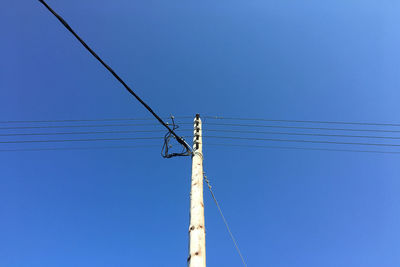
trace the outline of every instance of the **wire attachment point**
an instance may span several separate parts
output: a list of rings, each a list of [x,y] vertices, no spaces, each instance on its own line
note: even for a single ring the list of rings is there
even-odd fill
[[[179,143],[179,141],[171,132],[167,132],[164,137],[164,143],[161,152],[162,157],[166,158],[170,158],[180,156],[188,156],[192,154],[192,152],[184,147],[183,148],[182,152],[178,153],[174,152],[175,153],[169,153],[169,149],[173,147],[170,143],[171,139],[176,139]],[[171,124],[167,122],[168,125],[172,125],[172,131],[174,131],[179,128],[179,126],[175,124],[175,117],[171,115],[171,119],[172,123]],[[180,137],[181,140],[186,143],[182,137]]]

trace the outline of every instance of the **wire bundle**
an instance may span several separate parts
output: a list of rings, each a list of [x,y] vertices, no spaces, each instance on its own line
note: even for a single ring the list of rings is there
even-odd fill
[[[386,123],[343,122],[321,121],[262,119],[203,116],[203,137],[206,141],[205,147],[230,147],[269,148],[307,150],[400,154],[400,124]],[[162,135],[165,130],[157,128],[157,123],[146,122],[149,118],[102,118],[100,119],[46,120],[0,121],[0,152],[13,151],[60,150],[80,149],[76,146],[60,147],[54,147],[54,144],[63,143],[107,143],[118,142],[119,146],[101,146],[102,149],[119,148],[132,148],[131,141],[138,147],[149,146],[161,146],[158,142],[164,140],[162,155],[166,157],[182,153],[169,154],[170,142],[173,138],[172,134]],[[169,125],[183,137],[192,138],[192,116],[180,116],[176,124],[174,119]],[[301,143],[308,146],[277,146],[276,143],[297,144]],[[94,147],[82,147],[82,149],[101,149]],[[215,143],[208,142],[208,139],[219,140]],[[244,120],[252,123],[237,123]],[[52,144],[52,146],[42,146],[45,144]],[[185,126],[179,129],[178,125]]]

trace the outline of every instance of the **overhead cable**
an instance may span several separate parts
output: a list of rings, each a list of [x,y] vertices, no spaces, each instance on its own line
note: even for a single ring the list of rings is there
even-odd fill
[[[259,145],[252,145],[240,144],[218,143],[207,143],[207,146],[211,146],[232,147],[236,147],[257,148],[269,148],[278,149],[299,150],[321,151],[343,152],[347,152],[368,153],[389,154],[400,154],[400,150],[399,152],[395,151],[387,151],[365,150],[343,149],[318,148],[297,147],[289,146],[281,146]]]
[[[40,120],[14,120],[0,121],[1,124],[16,123],[45,123],[64,122],[96,122],[117,121],[133,121],[150,120],[154,120],[154,118],[100,118],[98,119],[68,119]],[[175,118],[180,119],[186,119],[191,118],[193,117],[185,116],[175,116]],[[167,118],[162,118],[165,119],[169,119]]]
[[[20,140],[4,141],[0,141],[1,144],[18,143],[43,143],[64,142],[83,142],[90,141],[114,141],[135,140],[147,140],[162,139],[162,137],[127,137],[125,138],[97,138],[77,139],[65,139],[45,140]]]
[[[122,130],[120,131],[95,131],[75,132],[49,132],[29,133],[18,133],[0,134],[1,137],[12,136],[42,136],[61,135],[73,135],[94,134],[115,134],[136,133],[145,133],[160,132],[164,132],[164,130]],[[180,131],[188,131],[190,130],[186,130],[180,129]]]
[[[27,126],[7,127],[0,127],[0,130],[4,130],[23,129],[35,129],[56,128],[86,128],[107,127],[117,127],[138,126],[155,126],[159,124],[153,123],[144,123],[142,124],[94,124],[74,125],[56,125],[36,126]],[[193,124],[191,123],[179,123],[182,124]]]
[[[222,123],[203,122],[205,123],[202,123],[206,125],[223,126],[246,127],[267,128],[275,128],[296,129],[301,129],[320,130],[324,130],[345,131],[352,131],[371,132],[385,132],[400,133],[400,130],[390,130],[370,129],[357,129],[337,128],[313,127],[293,126],[272,125],[267,125],[247,124],[223,123]]]
[[[364,122],[354,122],[336,121],[332,121],[310,120],[293,120],[277,119],[273,119],[251,118],[243,118],[231,117],[211,116],[203,116],[204,118],[211,119],[216,119],[235,120],[256,121],[277,122],[287,122],[304,123],[308,123],[329,124],[341,124],[356,125],[360,125],[381,126],[400,126],[400,124],[394,123],[386,123]]]
[[[388,136],[384,136],[354,135],[331,134],[308,133],[288,132],[278,132],[260,131],[256,131],[236,130],[214,129],[204,129],[204,132],[224,132],[241,133],[262,134],[272,134],[293,135],[313,136],[330,137],[340,137],[361,138],[367,138],[388,139],[400,139],[400,137]]]
[[[179,136],[153,111],[150,106],[143,101],[116,73],[113,69],[109,66],[89,47],[83,40],[70,26],[62,17],[58,14],[43,0],[39,0],[63,25],[66,29],[70,31],[79,42],[99,61],[118,81],[124,86],[126,90],[140,102],[159,122],[161,124],[173,135],[180,144],[184,146],[187,151],[192,151],[191,147],[186,143],[186,141]]]
[[[358,145],[377,146],[398,147],[400,147],[400,144],[390,144],[370,143],[346,142],[328,141],[305,140],[285,139],[264,138],[257,138],[243,137],[223,136],[210,136],[204,135],[203,138],[211,138],[226,139],[245,140],[266,141],[288,142],[295,142],[310,143],[327,144],[331,144],[352,145]]]
[[[141,145],[125,146],[127,145],[121,146],[103,146],[97,147],[99,146],[93,147],[65,147],[37,148],[32,148],[4,149],[0,149],[0,152],[13,152],[34,151],[54,151],[75,150],[91,150],[112,149],[120,149],[137,148],[142,147],[140,148],[146,147],[144,148],[153,147],[158,147],[158,145],[148,144],[150,145]]]

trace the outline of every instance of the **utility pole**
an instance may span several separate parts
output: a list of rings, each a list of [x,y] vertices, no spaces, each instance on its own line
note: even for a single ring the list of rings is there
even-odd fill
[[[193,144],[192,167],[190,203],[190,215],[189,238],[189,246],[188,267],[206,267],[205,231],[204,207],[203,196],[203,166],[202,143],[202,123],[199,114],[196,114],[194,121],[194,135]]]

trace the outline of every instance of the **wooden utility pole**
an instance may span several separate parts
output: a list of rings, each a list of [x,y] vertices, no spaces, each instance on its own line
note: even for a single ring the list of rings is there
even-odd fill
[[[199,114],[196,114],[194,121],[194,137],[193,144],[192,167],[190,203],[190,215],[189,238],[189,246],[188,267],[206,267],[205,231],[204,207],[203,198],[203,166],[202,143],[202,123]]]

